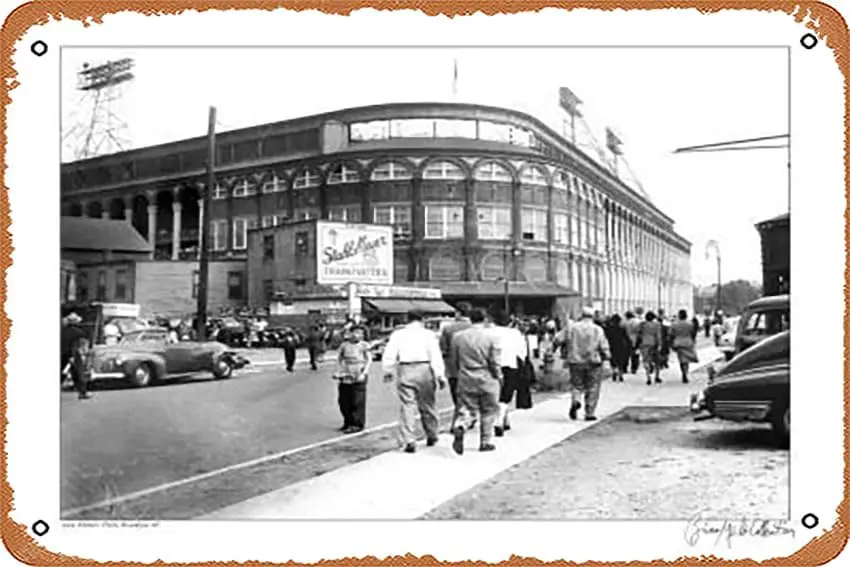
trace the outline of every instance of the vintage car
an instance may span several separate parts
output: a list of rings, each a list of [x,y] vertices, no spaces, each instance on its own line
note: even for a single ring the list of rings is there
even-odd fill
[[[203,372],[210,372],[217,378],[223,379],[231,377],[234,370],[248,365],[247,359],[232,351],[225,345],[214,341],[206,342],[185,341],[181,342],[170,342],[167,328],[147,328],[128,333],[115,345],[98,345],[93,348],[92,380],[102,380],[113,379],[125,380],[136,387],[145,387],[153,382],[184,377]]]
[[[734,347],[733,356],[738,354],[767,338],[790,328],[790,299],[789,295],[765,296],[748,304],[738,322],[734,337]]]
[[[790,437],[790,329],[777,334],[735,356],[728,364],[712,377],[710,385],[701,392],[691,397],[691,410],[698,415],[695,419],[717,418],[734,421],[766,422],[771,424],[780,444],[786,445]]]

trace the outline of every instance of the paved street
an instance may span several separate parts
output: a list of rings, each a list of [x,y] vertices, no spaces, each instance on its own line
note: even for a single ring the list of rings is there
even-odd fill
[[[288,373],[283,366],[250,367],[230,380],[220,381],[204,378],[137,389],[108,385],[97,390],[91,400],[79,401],[73,392],[63,392],[61,406],[62,479],[61,508],[67,510],[276,453],[339,437],[340,417],[336,402],[336,382],[330,377],[335,365],[329,362],[313,373],[306,363],[299,363],[294,373]],[[383,384],[377,364],[373,369],[368,390],[367,407],[368,427],[395,422],[398,410],[394,386]],[[448,392],[439,392],[439,407],[450,407],[451,401]]]

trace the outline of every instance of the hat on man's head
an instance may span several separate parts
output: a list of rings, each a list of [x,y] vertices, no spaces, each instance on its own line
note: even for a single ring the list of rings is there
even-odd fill
[[[424,318],[424,314],[421,310],[417,309],[413,309],[408,312],[408,321],[422,321]]]
[[[582,318],[593,318],[595,315],[595,310],[591,307],[583,307],[582,310]]]
[[[82,318],[77,314],[73,312],[66,317],[66,321],[70,324],[78,324],[82,322]]]

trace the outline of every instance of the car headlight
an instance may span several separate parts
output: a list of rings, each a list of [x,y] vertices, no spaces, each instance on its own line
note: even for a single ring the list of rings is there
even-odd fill
[[[122,366],[125,361],[125,359],[120,355],[119,355],[113,358],[113,364],[117,366]]]

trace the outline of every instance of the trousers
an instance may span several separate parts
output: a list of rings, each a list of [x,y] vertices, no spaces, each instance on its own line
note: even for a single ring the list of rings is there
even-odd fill
[[[439,422],[435,404],[436,381],[429,364],[425,363],[399,365],[397,386],[398,394],[401,403],[399,429],[401,439],[404,444],[412,444],[415,440],[414,430],[416,413],[418,409],[422,425],[427,437],[432,440],[438,438]]]
[[[284,352],[287,370],[292,370],[296,359],[296,348],[284,348]]]
[[[572,398],[572,404],[581,403],[582,393],[584,394],[585,410],[585,416],[594,416],[600,395],[602,378],[602,366],[595,364],[570,364],[570,375]]]
[[[494,435],[496,422],[500,413],[499,398],[501,387],[500,381],[490,377],[461,376],[458,380],[458,397],[460,404],[463,408],[463,412],[457,412],[452,425],[452,431],[459,430],[465,431],[468,427],[469,422],[464,415],[476,414],[480,416],[479,422],[480,428],[480,440],[482,445],[490,443]]]
[[[340,383],[338,386],[338,400],[339,408],[344,420],[344,426],[348,427],[351,426],[360,428],[365,427],[366,415],[366,382],[347,384]]]
[[[474,423],[478,418],[476,410],[470,411],[461,403],[458,392],[458,378],[448,378],[451,396],[454,405],[454,409],[452,423],[454,423],[458,420],[462,420],[467,423]]]

